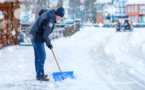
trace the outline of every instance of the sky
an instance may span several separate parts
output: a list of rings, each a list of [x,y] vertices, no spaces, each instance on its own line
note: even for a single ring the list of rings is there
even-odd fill
[[[144,3],[145,5],[145,0],[128,0],[128,3],[131,4],[143,4]],[[97,0],[95,1],[103,3],[107,2],[111,2],[113,0]],[[119,0],[121,1],[123,0]]]

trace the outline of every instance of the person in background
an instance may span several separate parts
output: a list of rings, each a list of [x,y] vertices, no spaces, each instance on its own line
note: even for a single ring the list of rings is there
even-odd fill
[[[64,15],[64,9],[65,8],[61,7],[56,10],[53,9],[53,10],[42,9],[39,13],[39,17],[30,30],[29,35],[30,38],[34,49],[35,61],[36,78],[37,80],[48,81],[49,81],[48,77],[49,76],[44,73],[44,65],[46,57],[46,54],[44,46],[44,42],[46,42],[46,44],[49,49],[53,48],[53,47],[49,38],[49,35],[53,32],[54,26],[55,23],[61,19]]]

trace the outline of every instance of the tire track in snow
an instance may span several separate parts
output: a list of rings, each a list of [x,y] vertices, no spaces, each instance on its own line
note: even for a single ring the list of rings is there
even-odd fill
[[[111,73],[112,74],[112,78],[114,79],[113,82],[116,83],[116,81],[118,82],[119,81],[120,82],[121,81],[123,83],[125,82],[125,84],[126,84],[126,82],[130,82],[130,83],[133,83],[129,85],[129,87],[128,87],[128,84],[126,85],[121,84],[122,85],[115,88],[114,86],[111,85],[108,85],[112,90],[121,90],[124,89],[124,90],[134,90],[134,88],[136,89],[136,88],[138,88],[138,87],[142,87],[139,89],[142,90],[145,89],[144,83],[145,81],[138,77],[137,76],[134,76],[132,74],[128,73],[129,70],[132,68],[124,63],[121,63],[120,62],[118,63],[115,60],[117,60],[117,57],[115,56],[115,53],[112,54],[112,53],[111,54],[106,54],[106,52],[105,52],[104,48],[106,48],[107,45],[109,45],[109,42],[111,42],[113,39],[114,37],[117,37],[118,33],[112,34],[108,36],[105,39],[106,42],[101,42],[95,47],[97,49],[95,50],[96,52],[100,52],[100,53],[97,53],[98,55],[96,56],[96,54],[93,55],[94,58],[94,60],[97,60],[97,62],[98,64],[95,65],[101,64],[99,66],[96,66],[97,71],[99,71],[98,73],[100,74],[100,78],[105,81],[108,81],[107,78],[102,77],[104,74],[110,74],[110,72],[112,71],[112,73]],[[129,37],[131,33],[129,33],[129,35],[128,34],[125,37],[122,37],[122,38],[118,38],[123,40],[127,40],[127,41],[130,40],[130,37]],[[132,88],[133,87],[133,84],[136,84],[136,87]],[[108,75],[108,77],[110,77],[111,78],[111,75]],[[121,89],[118,89],[118,87],[120,87]],[[121,44],[124,44],[124,42],[121,43]],[[98,69],[102,69],[100,71]],[[119,33],[119,34],[122,34],[122,33]],[[109,72],[107,70],[110,70]],[[121,73],[122,75],[119,75]],[[106,68],[107,70],[104,69]],[[110,51],[108,50],[108,52]],[[99,59],[101,60],[99,61]],[[114,70],[113,72],[112,70]],[[117,47],[120,48],[120,47]],[[128,38],[126,39],[126,38]],[[121,53],[123,53],[121,52]],[[104,61],[106,61],[104,62]],[[115,66],[115,65],[117,65]],[[123,70],[123,69],[125,69]],[[104,70],[102,71],[102,70]],[[120,71],[118,72],[118,71]],[[113,74],[113,73],[115,73]],[[119,73],[117,74],[117,73]],[[114,75],[114,74],[116,74]],[[120,79],[120,78],[122,78]],[[101,56],[102,55],[102,56]],[[102,60],[102,61],[101,61]],[[101,66],[102,65],[102,66]],[[106,67],[105,67],[106,66]],[[111,67],[110,66],[111,66]],[[117,66],[117,67],[116,67]],[[102,74],[103,74],[103,75]],[[106,75],[107,76],[107,75]],[[114,82],[115,81],[115,82]],[[128,87],[128,88],[127,87]]]

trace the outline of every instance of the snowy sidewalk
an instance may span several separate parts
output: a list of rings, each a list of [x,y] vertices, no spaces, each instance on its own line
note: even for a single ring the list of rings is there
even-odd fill
[[[94,28],[86,27],[78,32],[74,35],[66,38],[62,38],[52,41],[55,53],[61,68],[64,71],[74,71],[74,75],[76,76],[77,80],[68,79],[61,82],[54,82],[52,76],[52,72],[58,72],[58,68],[56,64],[53,56],[50,50],[46,46],[46,51],[47,55],[45,65],[45,73],[49,75],[50,82],[42,82],[35,80],[34,59],[34,54],[32,46],[11,46],[0,50],[0,90],[144,90],[145,88],[145,77],[144,79],[145,73],[144,69],[145,67],[145,55],[143,55],[145,52],[145,35],[144,37],[145,30],[144,28],[140,29],[136,29],[132,32],[115,32],[115,28]]]

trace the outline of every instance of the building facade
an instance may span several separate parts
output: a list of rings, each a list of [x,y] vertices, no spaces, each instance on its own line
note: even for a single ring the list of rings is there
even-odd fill
[[[97,24],[101,23],[104,24],[104,17],[103,8],[104,4],[100,4],[100,6],[98,3],[96,10],[96,22]]]
[[[102,23],[102,24],[106,23],[107,19],[107,15],[105,15],[106,9],[106,8],[110,3],[111,5],[111,0],[104,1],[102,0],[95,0],[97,1],[93,3],[96,5],[96,22],[97,24]],[[108,12],[107,13],[108,15]]]
[[[5,2],[0,2],[0,44],[1,46],[5,44],[9,44],[13,45],[14,44],[18,44],[19,42],[18,43],[19,28],[19,3],[14,0],[5,0]]]
[[[113,0],[113,2],[112,2],[115,9],[115,12],[112,17],[112,22],[116,22],[119,18],[127,18],[126,8],[126,4],[128,0]]]
[[[145,4],[128,4],[127,7],[127,15],[129,19],[132,23],[145,23]]]
[[[113,22],[111,23],[115,22],[120,18],[127,18],[126,8],[126,4],[128,0],[98,0],[93,4],[96,4],[97,7],[96,12],[96,23],[104,21],[102,22],[106,23],[110,23]],[[105,18],[102,18],[103,17]]]

